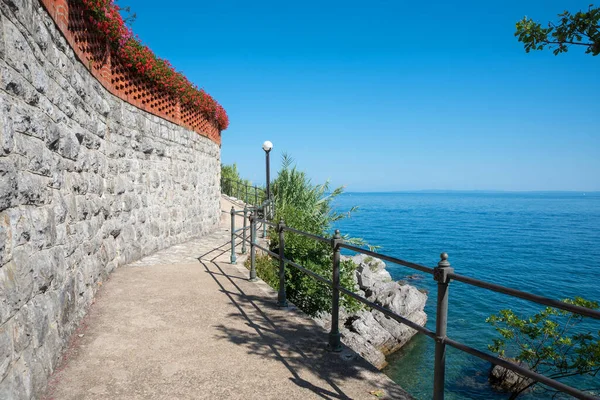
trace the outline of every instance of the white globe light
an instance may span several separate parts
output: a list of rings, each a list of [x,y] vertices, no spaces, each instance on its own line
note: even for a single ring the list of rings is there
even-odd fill
[[[271,150],[273,148],[273,144],[269,141],[265,141],[262,146],[263,150],[267,152]]]

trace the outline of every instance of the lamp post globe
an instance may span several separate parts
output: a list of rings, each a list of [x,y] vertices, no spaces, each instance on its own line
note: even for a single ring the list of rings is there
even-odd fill
[[[268,153],[269,152],[270,152],[273,147],[273,146],[272,142],[271,142],[267,140],[267,141],[264,142],[262,146],[263,150]]]

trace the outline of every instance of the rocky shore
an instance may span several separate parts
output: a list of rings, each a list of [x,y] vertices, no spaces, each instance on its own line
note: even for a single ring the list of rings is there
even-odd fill
[[[388,317],[379,311],[365,309],[351,314],[341,308],[339,322],[343,343],[358,353],[378,369],[382,369],[387,365],[386,356],[398,350],[416,334],[415,330]],[[382,260],[360,254],[353,257],[344,257],[352,260],[357,266],[355,277],[355,292],[376,303],[424,327],[427,320],[427,316],[424,311],[427,295],[416,288],[403,282],[393,281]],[[328,330],[330,326],[330,314],[323,313],[316,318],[317,322]]]

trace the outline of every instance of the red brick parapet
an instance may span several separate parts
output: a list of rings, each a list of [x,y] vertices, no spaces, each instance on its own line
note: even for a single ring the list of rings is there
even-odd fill
[[[70,0],[40,0],[79,59],[102,85],[115,96],[149,113],[153,114],[178,125],[194,131],[220,145],[221,141],[221,132],[215,122],[209,121],[203,113],[183,104],[177,99],[145,78],[138,75],[123,65],[114,54],[109,44],[93,31],[91,23],[84,18],[83,8],[74,1]]]

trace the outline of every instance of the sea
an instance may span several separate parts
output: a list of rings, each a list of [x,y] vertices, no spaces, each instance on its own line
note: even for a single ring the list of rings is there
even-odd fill
[[[435,268],[442,252],[448,252],[450,262],[456,273],[556,299],[579,297],[600,302],[600,193],[567,192],[522,193],[490,192],[395,192],[391,193],[344,193],[334,200],[334,209],[342,213],[357,205],[359,209],[334,225],[344,234],[364,239],[372,246],[380,246],[377,252]],[[521,316],[529,316],[545,307],[539,305],[458,282],[451,282],[449,292],[448,336],[483,351],[498,335],[486,318],[502,309],[510,309]],[[417,399],[431,399],[433,383],[434,341],[422,335],[417,335],[398,352],[388,357],[389,366],[383,371]],[[490,363],[450,348],[447,355],[446,399],[505,399],[508,395],[493,390],[488,383]],[[406,280],[412,285],[430,292],[425,311],[428,315],[427,327],[435,331],[436,283],[431,276],[387,262],[387,269],[395,280]],[[568,382],[581,388],[600,387],[600,376],[595,378],[575,378]],[[580,329],[596,332],[600,331],[600,321],[586,319]],[[528,395],[522,398],[551,398],[551,393]]]

